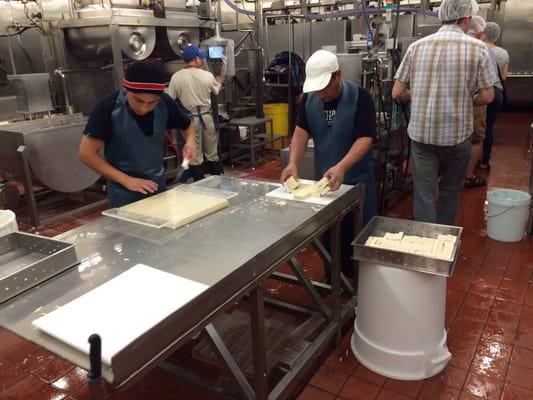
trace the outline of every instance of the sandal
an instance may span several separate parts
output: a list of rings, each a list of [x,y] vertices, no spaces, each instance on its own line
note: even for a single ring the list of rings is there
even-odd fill
[[[486,181],[484,178],[476,176],[472,176],[474,177],[467,177],[465,180],[464,186],[467,188],[479,187],[484,186],[486,185]]]
[[[490,170],[491,168],[490,164],[489,163],[483,164],[485,163],[480,163],[479,166],[480,169],[486,170]]]

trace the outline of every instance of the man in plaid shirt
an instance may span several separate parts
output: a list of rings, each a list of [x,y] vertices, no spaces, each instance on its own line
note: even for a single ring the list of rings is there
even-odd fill
[[[450,225],[454,223],[460,189],[464,179],[469,156],[473,126],[473,106],[491,103],[494,96],[493,85],[498,79],[492,67],[487,47],[480,41],[466,35],[470,24],[471,17],[480,10],[475,0],[444,0],[439,10],[439,18],[442,22],[442,26],[437,33],[421,39],[410,46],[396,74],[392,95],[394,99],[401,101],[411,101],[411,119],[408,129],[411,145],[414,191],[414,204],[413,215],[415,220]]]

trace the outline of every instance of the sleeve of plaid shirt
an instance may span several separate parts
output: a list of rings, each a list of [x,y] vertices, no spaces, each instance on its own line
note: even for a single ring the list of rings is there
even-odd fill
[[[478,62],[477,80],[479,89],[489,88],[495,85],[499,80],[497,71],[493,64],[490,56],[488,52],[489,51],[486,47],[482,49],[482,54],[479,64]]]
[[[410,81],[410,75],[412,55],[412,46],[410,46],[407,51],[395,75],[395,79],[400,81],[403,83],[408,84]]]

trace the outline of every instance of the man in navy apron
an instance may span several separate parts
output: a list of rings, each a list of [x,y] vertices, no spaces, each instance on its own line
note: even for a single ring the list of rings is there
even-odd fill
[[[342,183],[352,185],[359,183],[365,184],[365,194],[363,212],[363,221],[365,225],[376,212],[376,198],[372,146],[376,134],[375,109],[372,97],[368,92],[351,81],[343,80],[336,55],[324,50],[317,50],[306,63],[306,79],[303,88],[304,94],[301,99],[295,128],[291,142],[289,164],[282,172],[281,181],[283,182],[291,176],[298,178],[297,163],[304,155],[310,136],[314,142],[315,179],[326,177],[333,191],[338,189]],[[341,226],[341,250],[342,270],[346,276],[353,277],[353,267],[351,243],[354,239],[353,218],[349,213],[343,220]],[[325,245],[329,248],[329,235],[325,235]]]
[[[107,191],[110,207],[119,207],[165,190],[166,186],[163,164],[165,129],[180,129],[186,141],[183,150],[184,158],[195,160],[196,150],[194,138],[194,127],[185,109],[163,92],[165,87],[163,73],[157,65],[146,62],[135,62],[128,67],[122,89],[106,96],[96,104],[88,120],[80,145],[79,154],[81,161],[107,179]],[[104,146],[103,157],[99,153]]]

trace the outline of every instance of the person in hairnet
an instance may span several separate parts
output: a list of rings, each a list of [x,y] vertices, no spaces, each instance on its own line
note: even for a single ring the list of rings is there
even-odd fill
[[[483,149],[483,142],[485,138],[486,125],[487,105],[474,106],[473,134],[472,132],[470,156],[467,167],[464,184],[466,188],[472,188],[486,185],[486,179],[480,176],[476,173],[481,157]],[[474,15],[471,20],[467,34],[472,37],[481,40],[486,24],[486,22],[484,18],[478,15]],[[496,68],[496,63],[489,49],[489,56],[491,56],[491,61],[492,67]]]
[[[107,191],[110,207],[119,207],[165,190],[166,186],[163,163],[165,136],[165,129],[180,129],[185,137],[185,144],[183,150],[184,156],[192,160],[196,158],[196,148],[194,140],[194,127],[184,108],[180,106],[167,95],[163,93],[165,86],[164,75],[157,65],[142,61],[131,64],[126,71],[122,89],[106,96],[97,103],[90,115],[83,133],[79,149],[79,156],[82,162],[107,179]]]
[[[504,49],[496,45],[501,33],[499,25],[494,22],[488,22],[483,32],[482,39],[488,46],[493,55],[496,62],[500,81],[494,88],[495,96],[494,101],[487,106],[486,125],[485,138],[483,144],[483,153],[479,167],[486,170],[490,169],[490,158],[492,150],[494,131],[494,126],[497,116],[503,105],[504,101],[504,88],[503,83],[508,75],[509,57],[509,53]]]
[[[494,96],[493,84],[498,80],[492,67],[487,46],[482,42],[465,34],[469,28],[471,19],[480,9],[474,0],[443,0],[438,13],[442,25],[438,31],[412,44],[408,49],[396,74],[392,94],[393,98],[400,101],[411,101],[411,116],[408,132],[411,142],[414,195],[413,215],[415,220],[452,225],[455,219],[461,185],[464,179],[470,152],[473,123],[473,106],[491,103]]]
[[[298,162],[303,158],[310,136],[314,142],[315,179],[326,177],[332,190],[337,190],[343,183],[351,185],[362,183],[365,187],[365,194],[363,212],[363,223],[367,223],[376,213],[376,199],[372,147],[376,132],[375,108],[372,97],[369,92],[350,81],[343,79],[336,54],[323,50],[319,50],[311,55],[306,64],[306,77],[303,88],[304,95],[301,100],[294,131],[290,145],[289,163],[282,173],[280,179],[282,183],[290,177],[298,178]],[[348,277],[353,277],[354,271],[351,243],[354,238],[353,215],[348,214],[341,223],[341,265],[343,273]],[[325,235],[325,246],[329,247],[329,235]],[[329,270],[326,277],[329,280]]]

